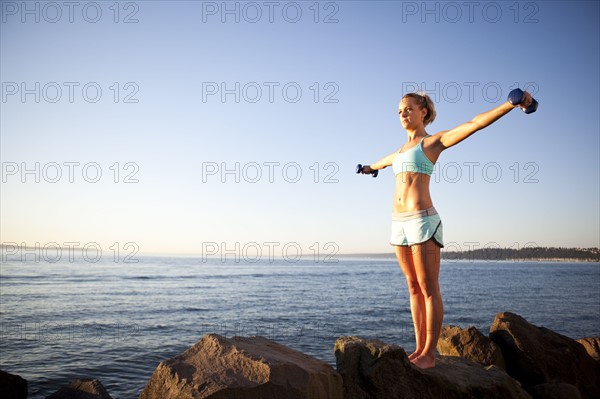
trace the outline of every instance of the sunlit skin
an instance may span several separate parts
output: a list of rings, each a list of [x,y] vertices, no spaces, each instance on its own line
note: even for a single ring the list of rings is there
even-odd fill
[[[416,350],[408,356],[410,361],[419,368],[435,368],[435,352],[443,321],[443,304],[439,284],[440,258],[440,247],[432,238],[423,243],[410,246],[395,246],[395,252],[401,269],[406,278],[410,299],[410,305],[416,340]],[[480,114],[469,121],[449,130],[441,131],[423,140],[423,150],[428,159],[435,163],[443,151],[459,143],[478,131],[488,126],[516,107],[506,102],[491,110]],[[392,208],[394,213],[428,209],[433,206],[429,188],[430,177],[424,174],[412,172],[405,172],[397,174]],[[426,107],[420,108],[415,99],[408,97],[401,100],[398,110],[401,123],[407,134],[407,141],[400,149],[367,167],[366,173],[391,166],[394,158],[398,152],[403,152],[417,145],[427,134],[424,124],[424,119],[428,111]],[[531,95],[525,91],[521,107],[526,108],[532,103]]]

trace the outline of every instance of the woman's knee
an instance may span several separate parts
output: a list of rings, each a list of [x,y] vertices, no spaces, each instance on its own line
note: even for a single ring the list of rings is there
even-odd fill
[[[412,296],[418,295],[422,295],[422,291],[421,287],[419,283],[416,279],[408,279],[407,277],[407,282],[409,294]]]
[[[432,297],[440,295],[439,281],[432,279],[424,279],[419,281],[418,280],[418,285],[420,288],[420,292],[426,297]]]

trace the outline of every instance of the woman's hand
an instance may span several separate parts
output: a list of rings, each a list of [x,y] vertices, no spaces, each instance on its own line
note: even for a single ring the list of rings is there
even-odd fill
[[[372,174],[374,172],[374,168],[373,170],[370,165],[364,165],[362,168],[362,169],[361,173],[366,174]]]
[[[523,96],[522,102],[519,104],[517,106],[524,110],[530,106],[533,100],[531,95],[528,91],[524,91]]]

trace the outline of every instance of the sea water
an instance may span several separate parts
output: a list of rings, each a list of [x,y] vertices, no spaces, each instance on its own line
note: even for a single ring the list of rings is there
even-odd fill
[[[0,269],[0,368],[28,379],[30,398],[44,398],[75,378],[98,378],[114,398],[137,398],[159,362],[181,353],[207,333],[217,333],[228,337],[261,335],[335,365],[333,348],[336,338],[347,335],[375,338],[401,345],[409,352],[415,348],[405,280],[395,260],[351,259],[331,259],[327,262],[272,260],[254,263],[179,257],[139,257],[137,263],[94,262],[66,259],[53,263],[30,260],[24,262],[5,259]],[[574,338],[600,335],[600,263],[453,261],[441,263],[440,282],[445,308],[444,323],[463,327],[474,326],[487,334],[496,314],[503,311],[515,312],[535,324]]]

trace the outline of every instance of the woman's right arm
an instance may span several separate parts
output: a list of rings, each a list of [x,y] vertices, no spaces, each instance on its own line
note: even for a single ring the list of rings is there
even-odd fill
[[[363,173],[370,173],[375,170],[380,170],[392,165],[393,160],[396,155],[397,155],[398,151],[395,152],[382,158],[376,162],[370,165],[365,165],[363,168]]]

